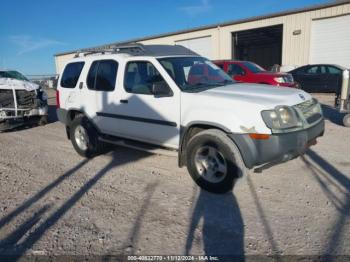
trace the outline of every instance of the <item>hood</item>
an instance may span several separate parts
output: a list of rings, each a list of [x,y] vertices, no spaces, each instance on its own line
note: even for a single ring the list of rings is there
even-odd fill
[[[223,101],[229,100],[236,101],[240,104],[244,103],[248,103],[253,104],[258,107],[268,109],[272,109],[279,105],[285,105],[290,106],[301,103],[312,98],[311,95],[301,90],[292,88],[271,86],[269,85],[256,84],[240,83],[236,83],[231,85],[223,86],[206,90],[195,94],[197,98],[201,96],[206,97],[214,97]]]
[[[10,78],[0,78],[0,89],[8,89],[23,90],[30,91],[35,90],[40,88],[40,86],[34,83],[28,81],[24,81]]]

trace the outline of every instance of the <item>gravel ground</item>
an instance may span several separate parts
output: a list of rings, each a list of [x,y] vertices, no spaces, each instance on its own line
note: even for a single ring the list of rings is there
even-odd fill
[[[247,175],[237,181],[233,192],[223,195],[214,195],[200,190],[192,181],[185,168],[177,168],[177,158],[149,154],[125,148],[114,148],[112,152],[89,160],[79,157],[66,137],[64,126],[56,120],[53,113],[50,118],[51,123],[42,127],[23,128],[19,130],[0,134],[0,254],[79,255],[134,254],[148,255],[153,254],[170,255],[191,254],[273,254],[296,255],[350,254],[350,129],[340,126],[341,116],[330,107],[324,106],[327,119],[325,136],[318,139],[318,144],[310,149],[305,156],[270,168],[260,173],[249,171]],[[326,95],[318,95],[319,100],[326,105],[333,103],[333,97]]]

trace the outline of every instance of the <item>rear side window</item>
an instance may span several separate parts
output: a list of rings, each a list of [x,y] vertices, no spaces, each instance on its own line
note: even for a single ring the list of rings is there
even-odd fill
[[[118,64],[116,61],[112,60],[102,60],[98,61],[94,61],[91,66],[87,77],[87,87],[92,90],[103,91],[113,91],[115,88],[116,79],[118,68]]]
[[[343,71],[337,68],[332,66],[328,66],[328,73],[331,74],[341,74],[342,72]]]
[[[68,64],[67,64],[65,68],[62,76],[60,85],[65,88],[75,88],[79,78],[84,65],[84,62],[76,62]]]
[[[240,75],[244,75],[245,73],[244,69],[239,66],[240,65],[234,64],[230,64],[228,65],[228,69],[227,73],[231,76]]]

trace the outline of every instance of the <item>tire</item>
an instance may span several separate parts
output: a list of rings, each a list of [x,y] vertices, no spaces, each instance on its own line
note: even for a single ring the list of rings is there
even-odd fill
[[[343,118],[343,125],[346,127],[350,127],[350,114],[346,114]]]
[[[42,116],[39,118],[38,124],[39,126],[43,126],[47,124],[48,124],[48,116],[46,115]]]
[[[187,167],[188,171],[195,183],[205,190],[214,193],[221,194],[232,190],[236,180],[244,174],[245,168],[240,152],[237,147],[224,132],[216,129],[210,129],[201,132],[192,137],[187,144],[187,151],[186,155],[187,159]],[[213,154],[214,150],[217,152]]]
[[[77,116],[72,122],[69,128],[70,136],[71,141],[74,148],[79,155],[89,158],[93,157],[97,155],[103,151],[103,143],[99,141],[98,137],[98,133],[86,116]],[[80,137],[78,136],[79,132],[81,135]],[[84,137],[84,139],[81,138]]]

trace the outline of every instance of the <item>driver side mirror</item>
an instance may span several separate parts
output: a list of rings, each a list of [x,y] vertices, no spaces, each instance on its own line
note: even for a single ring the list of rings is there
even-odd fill
[[[155,97],[169,97],[173,96],[173,92],[172,91],[168,85],[165,81],[160,81],[162,82],[156,82],[152,84],[152,92]]]

